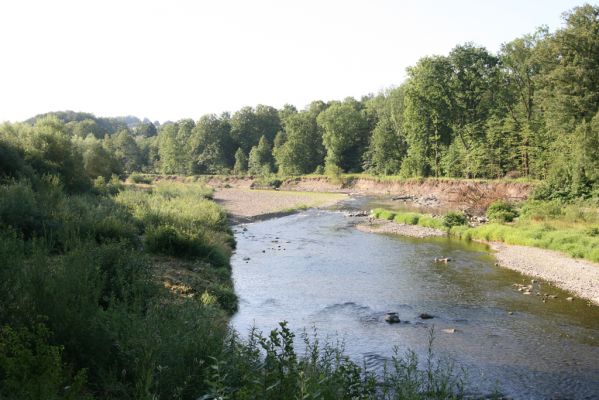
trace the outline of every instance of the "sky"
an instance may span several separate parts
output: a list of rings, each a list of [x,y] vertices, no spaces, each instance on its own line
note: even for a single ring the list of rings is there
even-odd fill
[[[301,109],[314,100],[328,101],[352,96],[356,98],[401,84],[406,76],[405,68],[413,65],[422,57],[435,54],[446,55],[458,44],[473,42],[496,54],[502,44],[546,24],[552,31],[562,26],[562,13],[586,2],[570,0],[394,0],[255,0],[143,0],[7,0],[0,3],[0,121],[19,121],[47,111],[69,110],[90,112],[100,116],[132,115],[161,121],[200,117],[208,113],[234,112],[244,106],[269,105],[279,108],[288,103]]]

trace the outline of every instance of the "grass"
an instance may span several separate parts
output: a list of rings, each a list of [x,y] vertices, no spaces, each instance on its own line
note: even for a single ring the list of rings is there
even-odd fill
[[[507,244],[529,246],[559,251],[575,258],[580,258],[599,263],[599,213],[595,204],[587,203],[565,204],[554,202],[528,201],[520,207],[520,218],[512,223],[493,222],[473,227],[466,225],[444,226],[443,218],[436,218],[425,214],[396,212],[378,208],[373,211],[373,217],[393,221],[400,223],[425,226],[445,230],[451,235],[466,240],[478,240],[503,242]]]

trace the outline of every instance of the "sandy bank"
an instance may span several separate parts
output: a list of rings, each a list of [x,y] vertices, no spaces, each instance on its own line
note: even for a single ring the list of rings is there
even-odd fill
[[[555,251],[531,247],[512,245],[507,245],[503,243],[488,243],[494,252],[499,266],[511,269],[532,277],[539,278],[551,282],[557,286],[578,296],[599,305],[599,264],[584,260],[575,259]],[[356,228],[362,231],[377,233],[389,233],[420,238],[435,236],[445,236],[446,232],[436,229],[412,225],[399,224],[391,221],[383,221],[377,220],[371,224],[367,223],[357,224]]]
[[[264,190],[253,190],[245,188],[217,188],[214,194],[214,200],[225,208],[231,217],[233,224],[250,222],[290,214],[300,209],[331,206],[342,200],[347,198],[347,195],[338,193],[328,193]]]

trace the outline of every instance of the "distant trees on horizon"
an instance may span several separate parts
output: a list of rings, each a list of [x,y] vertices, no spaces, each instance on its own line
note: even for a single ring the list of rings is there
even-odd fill
[[[504,44],[497,55],[471,43],[456,46],[447,56],[426,56],[408,69],[408,78],[399,86],[374,95],[328,102],[314,101],[301,111],[288,104],[279,109],[264,105],[243,108],[233,113],[207,114],[196,121],[188,119],[160,124],[132,117],[98,118],[89,113],[57,112],[35,117],[21,124],[5,124],[0,127],[0,140],[24,144],[28,137],[52,131],[64,141],[66,137],[80,153],[85,170],[90,178],[141,171],[171,174],[271,174],[294,175],[325,171],[360,172],[407,177],[429,177],[484,178],[525,177],[545,181],[546,196],[566,198],[599,195],[599,6],[583,5],[564,14],[565,26],[551,34],[545,27]]]

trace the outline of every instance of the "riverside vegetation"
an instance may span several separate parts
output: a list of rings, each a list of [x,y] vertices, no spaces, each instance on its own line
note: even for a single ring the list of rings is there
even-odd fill
[[[26,122],[0,124],[0,397],[20,399],[97,398],[131,399],[170,398],[449,398],[461,395],[461,381],[448,364],[435,362],[431,356],[422,371],[414,355],[395,356],[379,375],[344,357],[342,348],[307,337],[306,354],[298,354],[293,345],[293,335],[285,324],[266,336],[253,331],[246,340],[228,329],[226,317],[237,308],[228,259],[235,245],[224,211],[210,200],[211,191],[200,183],[155,184],[144,175],[132,174],[132,184],[123,185],[122,178],[133,173],[198,174],[228,173],[261,175],[265,181],[280,180],[272,174],[286,175],[358,172],[401,177],[520,178],[539,181],[532,200],[522,206],[518,222],[507,222],[516,215],[510,206],[493,206],[490,216],[501,221],[473,228],[462,225],[464,217],[454,213],[444,219],[379,210],[380,217],[445,229],[459,236],[547,247],[595,261],[599,259],[596,206],[599,195],[599,7],[586,5],[565,13],[565,26],[552,33],[543,28],[505,44],[497,56],[471,43],[457,46],[449,55],[425,57],[409,70],[404,84],[379,94],[330,102],[314,101],[303,111],[288,105],[279,110],[268,106],[246,107],[236,112],[160,124],[131,117],[102,119],[86,113],[58,112],[37,116]]]
[[[267,335],[254,331],[244,339],[227,327],[228,316],[237,309],[237,300],[232,288],[229,259],[235,244],[224,210],[211,200],[213,190],[200,183],[124,184],[115,177],[107,181],[101,176],[94,179],[84,167],[85,156],[55,120],[45,120],[20,136],[0,136],[0,292],[0,397],[10,399],[78,399],[83,398],[144,399],[202,399],[371,398],[459,398],[462,389],[461,374],[455,374],[450,363],[427,359],[424,370],[414,354],[395,355],[381,374],[356,364],[343,354],[343,345],[322,342],[315,336],[305,336],[305,353],[296,352],[293,334],[285,323]]]
[[[541,201],[529,200],[518,207],[506,202],[498,201],[490,205],[486,212],[489,223],[475,226],[468,226],[466,215],[459,212],[451,212],[443,216],[434,216],[411,212],[400,212],[378,208],[372,211],[374,217],[403,224],[424,226],[444,230],[449,234],[467,240],[478,240],[502,242],[509,244],[537,247],[560,251],[576,258],[582,258],[599,263],[599,216],[594,203],[581,202],[565,205],[558,201]]]

